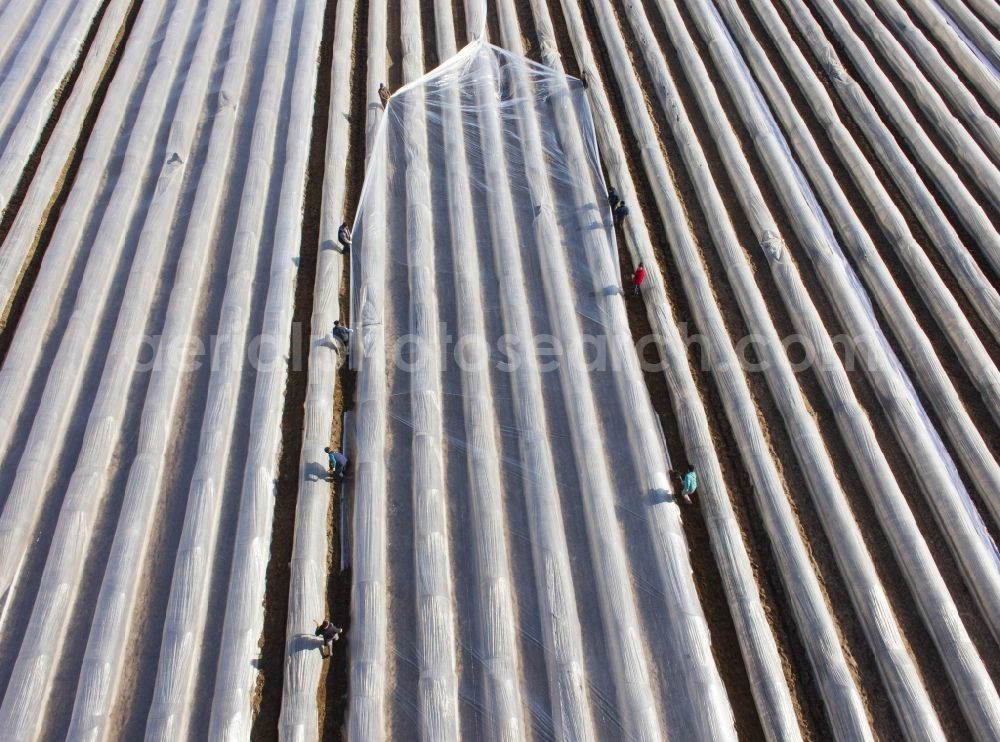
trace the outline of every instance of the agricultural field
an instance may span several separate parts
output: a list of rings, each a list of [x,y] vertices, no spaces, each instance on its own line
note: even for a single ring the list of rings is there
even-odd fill
[[[69,0],[0,0],[0,739],[136,739],[857,740],[1000,739],[1000,6],[989,0]],[[345,477],[328,473],[327,447],[348,455]],[[316,632],[325,618],[344,631],[327,646]],[[335,319],[352,328],[346,345],[330,335]],[[692,469],[698,488],[686,499],[682,475]]]

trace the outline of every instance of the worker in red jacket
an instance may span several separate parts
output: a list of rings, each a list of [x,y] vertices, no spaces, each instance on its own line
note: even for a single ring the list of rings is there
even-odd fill
[[[642,261],[640,262],[635,271],[632,278],[632,289],[633,287],[632,295],[636,296],[640,294],[641,288],[646,276],[646,270]]]

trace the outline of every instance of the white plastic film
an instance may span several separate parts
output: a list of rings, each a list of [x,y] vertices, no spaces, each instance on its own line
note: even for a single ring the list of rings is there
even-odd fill
[[[783,183],[797,182],[796,189],[778,188],[778,194],[791,203],[805,202],[789,210],[804,246],[808,248],[810,259],[832,271],[823,285],[847,328],[851,331],[866,372],[882,398],[882,402],[904,449],[925,483],[933,477],[939,483],[931,488],[936,494],[929,497],[932,506],[948,508],[949,515],[943,519],[943,524],[966,522],[969,534],[975,532],[992,556],[988,560],[999,565],[996,547],[983,527],[980,517],[965,491],[951,458],[926,414],[907,376],[879,327],[866,294],[842,254],[829,225],[783,141],[773,144],[783,152],[764,161],[782,173]],[[1000,468],[975,429],[957,429],[958,420],[944,419],[943,425],[956,446],[957,454],[994,517],[1000,519]],[[773,133],[779,130],[773,121],[758,124]],[[994,239],[1000,239],[1000,234],[990,225],[989,230]],[[797,0],[785,0],[803,11]],[[1000,623],[993,632],[1000,635]],[[949,493],[947,497],[940,497],[941,492]],[[760,140],[766,144],[770,138]]]
[[[972,306],[996,339],[1000,339],[1000,297],[961,241],[932,194],[923,181],[856,82],[844,75],[832,47],[818,33],[808,38],[827,60],[830,83],[899,189],[914,207],[915,215],[944,259]],[[907,235],[906,222],[848,130],[841,122],[831,98],[771,4],[762,0],[751,0],[754,10],[765,22],[765,28],[782,54],[795,81],[807,98],[887,233],[900,236],[900,244],[911,246],[901,251],[903,259],[919,260],[923,252]],[[808,25],[807,30],[818,31],[817,27]]]
[[[261,160],[247,169],[242,201],[225,286],[205,404],[207,412],[203,421],[170,588],[151,704],[146,717],[146,740],[174,740],[188,735],[200,655],[205,654],[203,646],[207,603],[219,527],[219,515],[225,490],[225,471],[234,434],[236,400],[245,369],[241,359],[245,349],[252,291],[249,266],[256,264],[259,242],[249,237],[260,232],[263,215],[259,200],[270,173],[263,165],[273,148],[273,135],[267,136],[269,118],[265,115],[251,158]],[[205,258],[210,252],[208,239],[227,180],[240,172],[233,167],[233,141],[238,119],[237,102],[245,99],[254,35],[260,23],[260,2],[241,1],[222,82],[206,161],[202,168],[195,197],[193,226],[183,248],[177,282],[182,285],[208,279]],[[173,336],[179,323],[190,333],[193,307],[174,313],[164,335]],[[272,78],[262,85],[261,101],[273,101],[278,85]],[[267,111],[267,103],[260,103],[257,111]]]
[[[46,5],[45,0],[22,0],[7,3],[0,13],[0,38],[7,41],[0,49],[0,70],[4,69],[13,63],[13,59],[32,26],[34,18]]]
[[[764,437],[738,359],[720,315],[700,257],[690,235],[684,213],[676,199],[660,198],[658,204],[670,231],[669,242],[677,260],[687,268],[685,287],[702,336],[707,338],[710,362],[724,392],[722,397],[745,463],[754,481],[754,493],[771,540],[777,547],[774,552],[795,616],[835,734],[847,738],[871,738],[871,732],[860,697],[840,646],[830,611],[823,596]],[[710,173],[692,128],[681,108],[673,103],[667,109],[682,133],[678,140],[698,190],[707,198],[706,214],[717,221],[726,211],[712,184]],[[635,79],[628,65],[628,55],[608,2],[595,3],[602,33],[611,48],[620,84]],[[651,147],[642,152],[651,179],[664,185],[653,193],[669,195],[671,179],[661,152]],[[652,123],[639,97],[626,99],[629,116],[637,132],[654,140]],[[650,50],[646,56],[657,91],[671,84],[662,58]],[[627,6],[627,18],[643,40],[653,37],[646,17],[634,6]],[[728,256],[725,263],[732,269],[740,267],[740,261]],[[751,287],[744,268],[744,279],[733,285]],[[776,394],[779,405],[788,401],[788,393]]]
[[[132,373],[158,270],[163,259],[167,234],[163,230],[148,228],[142,232],[118,316],[110,352],[98,388],[74,475],[67,490],[32,615],[0,713],[2,729],[15,736],[37,728],[44,718],[27,700],[52,683],[56,664],[39,660],[57,654],[66,634],[52,618],[53,612],[63,612],[76,593],[95,515],[99,507],[126,399],[122,391]],[[54,462],[43,450],[65,434],[67,394],[76,394],[82,373],[81,350],[93,334],[93,319],[78,299],[76,321],[69,324],[51,369],[48,394],[43,394],[15,482],[0,519],[4,526],[2,565],[6,591],[19,576],[27,531],[34,530],[41,506],[39,491]],[[148,205],[147,224],[159,224],[175,209],[183,182],[181,165],[190,158],[194,134],[223,21],[193,22],[191,13],[172,16],[154,75],[171,75],[188,32],[199,34],[202,74],[192,73],[185,80],[183,103],[178,104],[166,149],[177,156],[173,161],[164,158],[156,192]],[[136,52],[144,53],[143,43],[156,27],[160,7],[152,4],[136,23]],[[149,111],[147,122],[163,108],[162,94],[170,88],[169,77],[145,99],[140,112]],[[122,225],[105,218],[97,235],[104,233],[109,241],[121,240]],[[104,280],[108,265],[90,262],[90,279]],[[127,153],[135,143],[152,149],[156,136],[142,141],[143,130],[130,141]],[[94,289],[83,282],[81,294],[88,297]],[[113,259],[100,251],[91,260]],[[148,166],[134,155],[136,169]],[[20,323],[17,336],[29,330]],[[30,491],[31,499],[20,493]]]
[[[38,226],[51,204],[53,191],[64,174],[67,162],[77,141],[85,114],[92,103],[95,89],[108,62],[108,58],[121,30],[132,0],[113,0],[107,7],[67,102],[49,139],[13,222],[0,250],[0,306],[7,306],[25,260],[37,237]],[[6,205],[45,123],[43,117],[34,120],[20,119],[10,141],[0,157],[0,204]],[[94,131],[93,138],[102,138]],[[14,2],[14,6],[28,4]]]
[[[93,331],[92,324],[104,303],[112,274],[106,267],[115,264],[122,248],[122,235],[126,227],[125,219],[139,195],[139,180],[143,171],[140,165],[150,160],[155,127],[159,125],[169,91],[167,83],[172,77],[187,11],[182,9],[169,17],[161,44],[148,95],[139,87],[143,103],[127,127],[125,106],[104,106],[96,123],[77,176],[76,184],[63,209],[23,312],[28,324],[20,324],[0,371],[0,396],[4,401],[0,414],[0,450],[7,450],[41,351],[38,339],[51,324],[59,296],[65,290],[67,275],[84,242],[83,235],[103,181],[103,176],[112,158],[122,157],[122,165],[116,179],[112,213],[102,219],[100,237],[91,241],[94,246],[88,258],[88,268],[81,278],[72,329],[77,325]],[[132,96],[150,38],[139,36],[129,42],[125,53],[131,61],[113,81],[108,93],[126,101]],[[153,5],[142,17],[149,23],[157,24],[161,5]],[[116,149],[119,131],[126,127],[124,151]]]
[[[961,30],[934,0],[907,0],[907,5],[969,83],[988,101],[996,105],[996,101],[1000,101],[1000,77],[991,63],[976,49]]]
[[[966,4],[963,0],[936,0],[936,3],[951,24],[962,33],[963,39],[975,53],[983,58],[984,62],[991,65],[994,71],[1000,70],[1000,43],[997,39],[997,28],[991,30]]]
[[[879,0],[876,4],[891,26],[891,32],[903,41],[915,63],[928,75],[934,86],[950,103],[982,147],[986,156],[1000,157],[1000,127],[992,120],[967,87],[964,79],[953,70],[944,57],[910,18],[897,0]],[[875,25],[873,16],[858,7],[858,16],[865,23],[873,22],[868,29],[900,72],[906,74],[906,59],[901,59],[899,47],[886,41],[890,31],[884,24]],[[971,82],[983,86],[987,101],[1000,101],[1000,81],[988,74],[986,68],[967,55],[959,57],[960,65],[968,56],[973,64],[961,64],[961,70],[972,76]],[[969,52],[953,35],[945,35],[946,41],[955,41],[954,46]],[[927,0],[921,0],[920,7],[927,8]]]
[[[79,52],[80,48],[100,6],[99,0],[75,3],[66,27],[48,57],[46,67],[39,78],[24,92],[26,99],[16,112],[16,120],[0,117],[0,131],[8,126],[8,131],[1,140],[4,144],[0,160],[0,211],[5,209],[18,179],[49,118],[58,88],[62,84]],[[116,20],[120,23],[125,3],[119,2],[111,6],[101,21],[105,30],[111,27],[117,32]],[[104,34],[96,49],[107,54],[108,47],[103,43],[108,34]],[[0,89],[0,97],[8,93],[13,100],[13,91],[4,91],[5,83]]]
[[[22,95],[30,88],[40,75],[43,81],[48,77],[48,69],[42,72],[43,66],[52,52],[50,48],[65,30],[71,35],[80,33],[70,27],[80,14],[93,13],[93,0],[82,0],[76,3],[69,0],[48,0],[43,5],[24,41],[18,48],[12,64],[5,70],[3,78],[0,82],[0,132],[5,132],[10,124],[16,121],[24,110],[26,101],[22,101]],[[5,200],[0,206],[6,206]]]
[[[993,187],[997,185],[997,175],[988,155],[1000,156],[1000,128],[983,110],[958,77],[942,60],[937,51],[913,25],[895,0],[874,0],[873,5],[883,13],[892,27],[888,29],[871,7],[857,0],[845,0],[845,4],[857,23],[915,98],[918,104],[938,127],[947,131],[961,149],[958,154],[965,161],[964,149],[978,154],[975,164],[976,168],[990,167],[994,169]],[[910,51],[909,55],[897,38],[903,39]],[[992,195],[995,204],[1000,195],[994,189]]]
[[[811,411],[805,401],[739,241],[730,222],[714,181],[696,181],[716,247],[724,259],[735,294],[751,331],[763,341],[754,345],[765,367],[764,373],[788,430],[794,450],[858,616],[872,649],[898,716],[936,737],[943,735],[913,661],[902,648],[902,637],[857,525],[845,503],[845,497]],[[732,179],[743,210],[774,273],[776,286],[798,329],[820,354],[815,365],[820,371],[834,372],[840,368],[836,354],[789,257],[778,227],[746,163],[745,156],[726,117],[706,69],[674,3],[660,0],[659,6],[713,140],[719,145],[722,163]],[[673,114],[667,118],[677,137],[701,150],[662,57],[649,54],[657,68],[661,106]],[[690,170],[704,168],[703,157],[684,156]],[[648,34],[648,25],[638,13],[633,14],[642,35]],[[848,385],[844,379],[832,379],[828,386],[838,391]],[[833,408],[851,403],[850,397],[834,401]],[[836,712],[830,708],[829,716],[835,725],[851,720],[835,720]],[[714,56],[718,45],[708,44]]]
[[[675,696],[680,702],[670,727],[673,734],[725,739],[734,735],[732,712],[711,653],[706,621],[694,589],[684,532],[677,508],[656,502],[650,507],[635,511],[645,516],[650,539],[656,546],[662,594],[680,597],[666,600],[667,630],[663,636],[684,682]],[[633,463],[647,492],[671,491],[668,478],[669,460],[664,456],[662,434],[651,406],[635,402],[644,383],[625,313],[625,305],[605,289],[621,283],[615,249],[607,250],[594,226],[594,204],[586,202],[584,188],[572,192],[580,218],[578,227],[585,257],[593,275],[594,293],[603,298],[602,307],[612,344],[608,356],[617,381],[615,389],[623,409],[633,410],[627,430]],[[567,155],[567,167],[574,182],[585,183],[589,177],[598,196],[605,192],[604,181],[592,165],[588,174],[586,164],[597,160],[592,122],[571,116],[567,106],[554,106],[555,127]],[[513,2],[502,0],[498,5],[504,43],[515,52],[521,52],[521,41],[514,20]],[[564,78],[555,76],[557,93],[568,94],[569,90],[558,91]],[[566,255],[571,265],[578,259],[574,250]]]

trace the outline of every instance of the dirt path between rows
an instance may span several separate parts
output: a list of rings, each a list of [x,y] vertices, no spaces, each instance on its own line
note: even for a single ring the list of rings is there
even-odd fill
[[[320,681],[319,700],[319,725],[325,739],[345,738],[348,703],[349,664],[352,576],[350,568],[341,571],[341,552],[345,535],[341,531],[342,489],[337,487],[332,498],[328,518],[327,604],[330,621],[343,628],[349,641],[336,643]],[[365,65],[357,61],[367,59],[368,2],[359,2],[353,20],[353,37],[349,137],[346,186],[343,211],[345,221],[353,224],[364,180],[367,79]],[[338,369],[330,441],[338,442],[343,439],[344,412],[354,409],[355,373],[346,363]],[[344,261],[340,286],[339,307],[340,317],[349,317],[351,296],[349,259]]]
[[[304,421],[304,402],[309,372],[308,341],[313,306],[323,180],[325,168],[325,147],[328,122],[333,30],[336,2],[329,2],[325,10],[319,53],[309,158],[306,176],[298,269],[296,280],[294,309],[290,330],[291,348],[299,350],[289,361],[281,428],[282,445],[277,473],[273,526],[269,561],[267,567],[263,633],[261,639],[255,718],[251,731],[251,740],[268,740],[277,738],[281,704],[291,558],[299,480],[299,469]]]

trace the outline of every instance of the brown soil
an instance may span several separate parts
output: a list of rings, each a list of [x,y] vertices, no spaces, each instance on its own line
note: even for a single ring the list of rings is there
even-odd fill
[[[62,209],[74,184],[93,127],[102,106],[108,88],[114,76],[142,1],[134,0],[123,21],[82,122],[79,134],[40,223],[34,243],[28,252],[7,306],[0,308],[0,365],[5,358],[21,315],[41,266],[42,260],[52,237]],[[53,108],[0,221],[0,245],[5,241],[41,160],[45,148],[72,92],[110,0],[105,0],[86,35],[79,54],[64,79],[55,97]]]
[[[340,516],[342,490],[338,488],[331,499],[328,528],[328,566],[327,604],[331,622],[345,630],[349,642],[340,642],[335,645],[320,685],[319,722],[324,739],[344,738],[348,699],[349,670],[348,657],[350,630],[352,578],[350,569],[340,570],[340,557],[343,539]],[[354,65],[351,83],[351,108],[347,170],[348,175],[344,207],[345,220],[353,223],[351,216],[356,212],[363,183],[365,152],[366,71],[364,65]],[[353,409],[356,375],[347,365],[340,367],[334,393],[334,410],[331,441],[342,441],[344,411]],[[367,55],[368,4],[360,1],[355,13],[353,60],[365,59]],[[345,259],[340,286],[339,306],[341,317],[350,315],[350,261]]]

